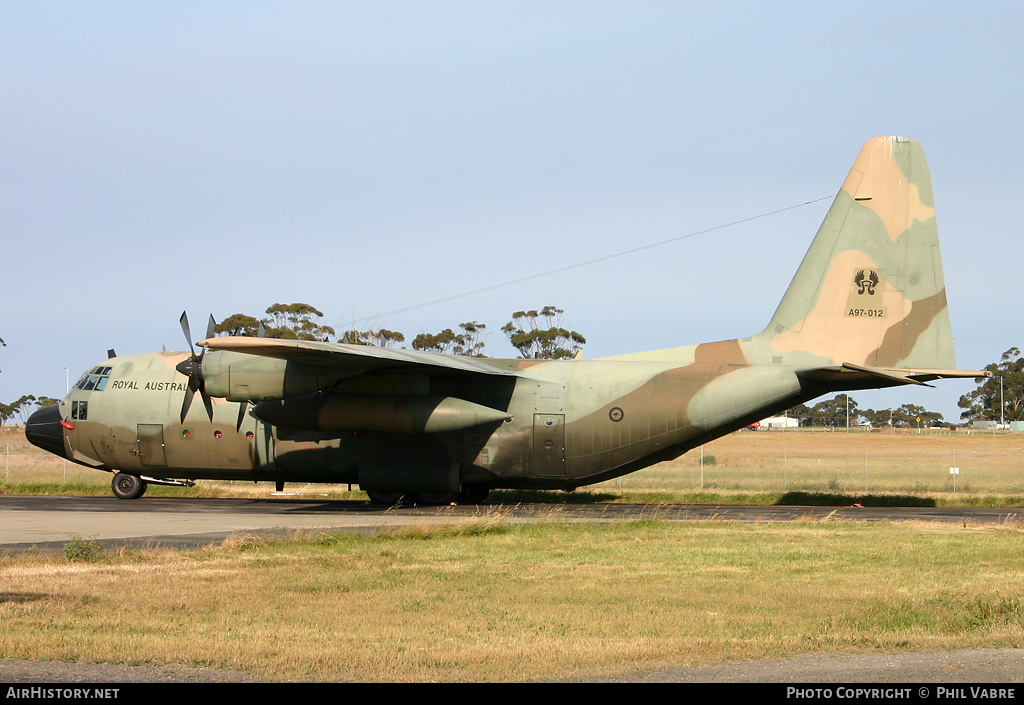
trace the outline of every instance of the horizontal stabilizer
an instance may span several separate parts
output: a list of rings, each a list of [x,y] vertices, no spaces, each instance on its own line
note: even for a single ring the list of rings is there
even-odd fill
[[[910,384],[932,387],[927,382],[938,379],[991,377],[992,373],[988,371],[971,370],[903,369],[894,369],[870,367],[845,362],[841,365],[814,368],[798,371],[797,376],[811,382],[839,385],[843,389],[858,378],[865,381],[878,380],[888,382],[887,386]]]
[[[931,386],[922,381],[916,379],[907,371],[888,370],[879,368],[872,368],[848,363],[843,363],[842,368],[878,377],[884,380],[890,380],[899,383],[913,384],[924,386]]]

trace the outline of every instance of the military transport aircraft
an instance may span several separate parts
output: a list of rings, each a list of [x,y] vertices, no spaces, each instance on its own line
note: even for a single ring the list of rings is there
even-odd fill
[[[405,500],[426,504],[481,501],[491,488],[570,489],[620,476],[678,456],[695,447],[827,392],[925,383],[939,378],[987,376],[983,371],[956,371],[929,172],[920,144],[905,137],[881,137],[869,141],[861,151],[772,319],[761,333],[749,337],[590,360],[485,359],[324,342],[207,335],[196,354],[184,314],[181,321],[191,351],[112,356],[89,369],[59,405],[38,409],[27,422],[26,435],[33,444],[77,463],[114,473],[113,491],[120,498],[139,498],[149,483],[180,484],[199,479],[299,482],[356,483],[374,502],[389,505]],[[204,403],[191,405],[197,392]]]

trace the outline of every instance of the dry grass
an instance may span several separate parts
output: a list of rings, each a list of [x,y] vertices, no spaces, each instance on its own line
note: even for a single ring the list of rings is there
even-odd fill
[[[774,491],[919,492],[938,493],[992,493],[1024,496],[1024,433],[992,433],[932,431],[900,433],[839,430],[835,432],[781,431],[738,432],[704,445],[703,479],[700,450],[695,450],[674,461],[660,464],[627,476],[594,487],[598,488],[667,490]],[[950,467],[960,467],[955,486]]]
[[[776,525],[642,523],[592,526],[514,525],[498,510],[450,530],[419,529],[371,538],[328,536],[267,543],[240,534],[221,547],[192,551],[153,551],[129,548],[109,555],[85,539],[70,543],[63,555],[0,555],[0,656],[4,658],[213,666],[241,670],[272,680],[428,681],[554,679],[826,651],[1020,646],[1024,643],[1022,529],[1016,525],[994,527],[816,522]],[[1024,434],[747,433],[736,433],[705,446],[704,489],[722,496],[799,490],[898,492],[953,497],[948,472],[954,453],[961,469],[955,501],[974,501],[987,494],[1013,494],[1023,486]],[[109,475],[69,464],[28,445],[17,432],[0,435],[8,463],[0,466],[0,490],[53,483],[47,491],[109,494]],[[701,489],[700,453],[594,487],[602,498],[638,493],[692,496]],[[271,494],[272,486],[204,482],[190,494]],[[289,486],[289,490],[346,498],[345,487]]]
[[[402,532],[374,537],[332,536],[265,543],[242,535],[223,547],[183,552],[124,551],[72,560],[50,555],[0,557],[0,655],[6,658],[187,664],[231,668],[275,680],[437,681],[508,681],[575,677],[824,651],[1020,646],[1024,641],[1024,567],[1019,558],[1024,533],[1020,526],[984,527],[816,522],[787,525],[628,523],[595,526],[513,525],[498,518],[466,523],[459,530]]]
[[[937,431],[899,433],[855,431],[847,432],[738,432],[704,445],[704,466],[702,471],[700,450],[694,450],[679,459],[588,488],[608,499],[620,494],[643,501],[698,501],[693,494],[701,491],[714,493],[716,502],[728,501],[733,494],[796,492],[892,493],[926,495],[942,504],[976,504],[988,501],[1004,506],[1024,504],[1024,433],[959,432]],[[109,495],[111,475],[64,461],[28,444],[20,428],[0,427],[0,493],[41,491]],[[273,485],[203,481],[190,491],[151,486],[151,494],[186,494],[190,496],[271,496]],[[285,491],[303,496],[329,496],[336,499],[361,499],[366,496],[343,485],[288,485]],[[955,481],[949,471],[954,464],[961,469]]]

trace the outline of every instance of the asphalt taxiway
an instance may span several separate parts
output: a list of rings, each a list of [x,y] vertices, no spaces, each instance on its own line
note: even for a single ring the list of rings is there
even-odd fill
[[[368,534],[388,528],[462,521],[474,517],[504,517],[511,521],[537,521],[594,522],[654,518],[670,521],[733,521],[775,523],[815,520],[878,521],[923,521],[971,524],[985,523],[1024,524],[1024,510],[975,508],[820,506],[740,506],[530,503],[510,505],[492,504],[433,507],[384,508],[361,502],[286,498],[254,499],[150,498],[123,501],[112,497],[42,497],[4,496],[0,498],[0,550],[58,549],[71,538],[98,540],[108,545],[124,544],[181,547],[216,543],[239,531],[258,536],[300,531],[349,531]]]

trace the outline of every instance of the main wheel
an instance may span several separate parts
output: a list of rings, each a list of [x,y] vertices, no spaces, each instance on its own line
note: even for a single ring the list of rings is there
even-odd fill
[[[121,499],[137,499],[143,495],[147,487],[147,483],[138,476],[119,472],[114,477],[112,483],[112,488],[115,495]]]
[[[424,506],[442,506],[449,505],[457,501],[459,495],[453,492],[443,493],[438,493],[422,492],[415,495],[417,504]]]
[[[402,492],[392,492],[370,491],[366,491],[371,503],[391,507],[399,505],[406,494]]]
[[[484,501],[489,492],[489,488],[482,485],[463,485],[462,489],[458,496],[457,500],[459,504],[479,504]]]

